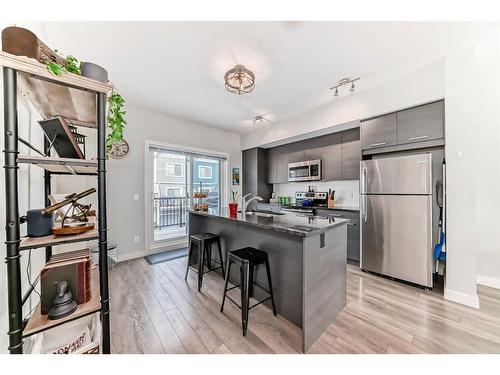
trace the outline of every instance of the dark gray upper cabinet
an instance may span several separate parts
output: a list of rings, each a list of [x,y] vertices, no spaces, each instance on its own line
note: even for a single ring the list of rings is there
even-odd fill
[[[297,162],[301,162],[305,160],[304,157],[304,146],[302,142],[296,142],[289,145],[289,151],[288,149],[289,155],[289,162],[292,163]]]
[[[397,118],[396,113],[390,114],[367,120],[361,122],[361,131],[362,149],[368,149],[393,145],[397,144]]]
[[[287,153],[281,153],[283,154],[278,154],[276,158],[276,183],[284,183],[288,182],[288,172],[289,154]]]
[[[325,144],[329,145],[322,148],[322,153],[321,157],[322,161],[322,180],[326,181],[337,180],[342,179],[342,156],[341,133],[334,133],[325,136]]]
[[[304,160],[314,160],[321,159],[322,157],[322,149],[325,144],[325,142],[324,137],[316,137],[314,138],[308,139],[303,141],[305,150],[304,153]]]
[[[345,131],[341,133],[342,140],[341,144],[342,162],[342,180],[359,180],[360,167],[361,153],[360,132],[360,128],[353,128]]]
[[[276,183],[276,159],[277,155],[276,148],[270,148],[269,150],[268,148],[266,167],[266,182],[270,184]]]
[[[401,111],[397,113],[397,138],[398,144],[402,144],[416,142],[420,142],[444,137],[444,101],[440,101]]]

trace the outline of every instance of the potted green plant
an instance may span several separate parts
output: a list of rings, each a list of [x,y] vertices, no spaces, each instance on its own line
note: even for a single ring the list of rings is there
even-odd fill
[[[238,203],[239,195],[240,195],[238,191],[232,191],[232,193],[231,202],[229,203],[230,217],[236,217],[237,215]]]

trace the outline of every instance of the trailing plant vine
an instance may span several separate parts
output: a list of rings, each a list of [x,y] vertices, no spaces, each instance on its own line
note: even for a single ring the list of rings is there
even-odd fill
[[[120,95],[115,89],[110,97],[109,95],[108,102],[110,106],[110,110],[108,118],[108,128],[110,131],[108,134],[106,142],[106,149],[108,153],[110,151],[114,143],[121,141],[123,138],[123,132],[126,122],[124,116],[127,112],[123,110],[125,101],[121,95]]]
[[[126,124],[124,116],[127,113],[123,110],[125,101],[121,95],[114,89],[112,94],[108,99],[109,106],[108,125],[109,131],[106,142],[106,149],[108,153],[116,142],[123,140],[123,131]],[[65,58],[66,62],[66,68],[53,61],[47,61],[46,66],[49,72],[59,77],[64,72],[68,72],[81,75],[80,62],[73,55],[69,55]],[[57,50],[54,51],[59,54]]]
[[[46,66],[49,72],[56,76],[60,76],[64,72],[68,72],[76,74],[81,75],[80,63],[73,55],[69,55],[65,58],[66,62],[66,67],[62,66],[54,61],[47,61]],[[57,50],[54,51],[63,57]]]

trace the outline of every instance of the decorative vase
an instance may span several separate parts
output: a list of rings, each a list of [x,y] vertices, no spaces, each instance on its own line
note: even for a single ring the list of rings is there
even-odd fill
[[[230,217],[236,217],[237,215],[238,203],[229,203]]]
[[[81,62],[80,69],[81,67],[81,75],[92,79],[106,83],[108,83],[108,72],[102,67],[94,63],[88,62]]]

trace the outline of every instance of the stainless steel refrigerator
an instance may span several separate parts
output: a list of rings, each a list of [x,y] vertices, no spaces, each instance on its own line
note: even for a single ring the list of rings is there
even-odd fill
[[[361,234],[361,253],[360,268],[371,271],[431,288],[432,287],[433,211],[433,196],[432,153],[422,153],[424,154],[390,157],[361,161],[360,200]]]

